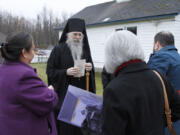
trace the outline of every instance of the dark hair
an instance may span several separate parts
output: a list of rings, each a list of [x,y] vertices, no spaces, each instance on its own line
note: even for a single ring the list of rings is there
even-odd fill
[[[23,32],[17,32],[19,33],[14,33],[7,36],[6,41],[6,43],[2,43],[1,46],[1,53],[2,57],[6,59],[7,60],[11,61],[15,61],[19,60],[20,57],[23,49],[27,50],[25,51],[30,51],[30,50],[32,46],[33,39],[32,37],[29,33]]]
[[[154,41],[156,44],[157,40],[160,44],[160,45],[164,47],[165,46],[170,45],[174,45],[174,37],[172,33],[167,31],[162,31],[158,33],[157,33],[154,38]]]

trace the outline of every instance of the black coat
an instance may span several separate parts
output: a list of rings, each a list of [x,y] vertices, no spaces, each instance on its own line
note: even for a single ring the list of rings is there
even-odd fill
[[[73,58],[72,57],[71,52],[67,44],[63,43],[62,43],[58,45],[57,45],[52,51],[47,63],[47,69],[48,83],[49,85],[53,85],[59,97],[59,102],[57,107],[55,111],[55,116],[57,117],[61,106],[65,97],[67,90],[69,84],[84,89],[86,89],[86,76],[80,78],[76,78],[72,77],[66,75],[66,70],[69,68],[74,66]],[[74,126],[58,121],[56,121],[57,128],[60,135],[82,135],[82,133],[80,129]],[[95,93],[95,80],[94,65],[91,72],[90,71],[89,84],[89,91]],[[93,64],[90,53],[83,50],[83,52],[82,59],[86,59],[86,62],[91,62],[93,66]]]
[[[109,83],[112,79],[113,81],[114,75],[107,72],[104,66],[101,74],[101,76],[103,87],[104,90],[105,88]]]
[[[56,46],[55,47],[52,51],[50,56],[48,60],[47,67],[48,84],[54,86],[55,90],[59,96],[60,104],[61,105],[63,101],[69,84],[84,89],[86,89],[86,76],[80,78],[76,78],[69,76],[66,75],[66,70],[69,68],[74,66],[74,64],[70,49],[69,48],[66,43],[63,43]],[[89,91],[95,93],[95,80],[94,65],[91,72],[90,71],[89,87]],[[89,62],[93,64],[90,54],[83,52],[82,59],[86,59],[86,62]]]
[[[155,73],[149,69],[147,65],[143,62],[139,62],[131,64],[124,68],[120,70],[116,78],[113,79],[106,88],[104,92],[103,111],[104,120],[103,127],[103,135],[164,135],[164,129],[166,122],[164,112],[164,104],[163,91],[161,83],[159,79]],[[174,90],[169,82],[164,78],[165,83],[167,88],[167,92],[173,117],[171,118],[174,120],[180,119],[180,98]]]

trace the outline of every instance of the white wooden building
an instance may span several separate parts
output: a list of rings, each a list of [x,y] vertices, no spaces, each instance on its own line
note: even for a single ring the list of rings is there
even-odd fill
[[[167,30],[173,33],[175,37],[175,45],[180,52],[180,0],[133,0],[131,1],[121,2],[113,1],[100,4],[91,6],[84,9],[78,13],[73,16],[73,18],[81,18],[85,20],[87,25],[87,33],[91,50],[92,57],[96,68],[102,68],[104,64],[104,48],[105,48],[104,44],[109,34],[115,31],[124,29],[129,30],[135,33],[139,39],[145,51],[146,61],[148,60],[149,56],[152,52],[154,42],[153,39],[156,33],[163,30]],[[59,28],[60,31],[59,34],[61,37],[62,29],[63,28]]]

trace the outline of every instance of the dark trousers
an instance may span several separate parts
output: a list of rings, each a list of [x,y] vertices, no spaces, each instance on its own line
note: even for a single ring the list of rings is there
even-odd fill
[[[56,126],[58,134],[59,135],[84,135],[82,132],[81,128],[68,124],[59,120],[57,120],[58,115],[59,111],[57,111],[59,110],[55,111],[55,114]]]

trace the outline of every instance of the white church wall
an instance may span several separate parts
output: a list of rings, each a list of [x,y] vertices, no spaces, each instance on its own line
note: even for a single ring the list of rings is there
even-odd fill
[[[174,23],[173,19],[167,19],[165,20],[147,21],[131,23],[123,24],[121,24],[106,26],[99,27],[89,28],[87,30],[88,35],[91,48],[91,51],[94,63],[95,63],[95,67],[100,68],[102,68],[104,64],[104,52],[105,46],[104,44],[106,40],[109,35],[110,34],[117,29],[125,29],[128,27],[137,27],[137,36],[139,39],[145,53],[145,61],[148,61],[149,57],[152,52],[154,43],[154,37],[156,33],[160,30],[160,27],[162,28],[161,30],[167,30],[174,31],[178,26],[177,25],[173,25]],[[177,37],[178,32],[177,29],[175,34],[174,32],[172,33],[176,35],[175,37]],[[165,27],[165,25],[170,26],[170,25],[174,27]]]
[[[164,30],[168,30],[172,32],[175,36],[175,43],[177,47],[180,51],[180,21],[175,21],[175,19],[165,19],[167,20],[162,20],[137,22],[122,24],[110,25],[106,25],[97,27],[87,27],[87,33],[91,51],[92,58],[95,66],[97,68],[102,68],[104,64],[104,55],[105,43],[109,35],[117,29],[125,29],[128,27],[137,27],[137,37],[138,37],[143,48],[145,53],[145,61],[148,61],[149,57],[149,56],[152,52],[154,43],[154,37],[157,32]],[[60,36],[62,32],[60,30]],[[180,16],[178,19],[180,20]]]
[[[106,26],[99,28],[94,28],[88,29],[89,42],[90,42],[92,56],[95,64],[95,67],[102,68],[104,64],[104,51],[105,47],[104,44],[108,36],[117,29],[125,29],[128,27],[137,27],[137,35],[142,45],[145,52],[146,62],[149,56],[152,51],[153,40],[153,36],[155,33],[155,28],[152,23],[153,22],[147,23],[149,22],[139,22],[137,23],[119,24],[118,25]]]
[[[175,45],[178,49],[179,54],[180,52],[180,13],[175,19],[174,31],[175,35]]]

